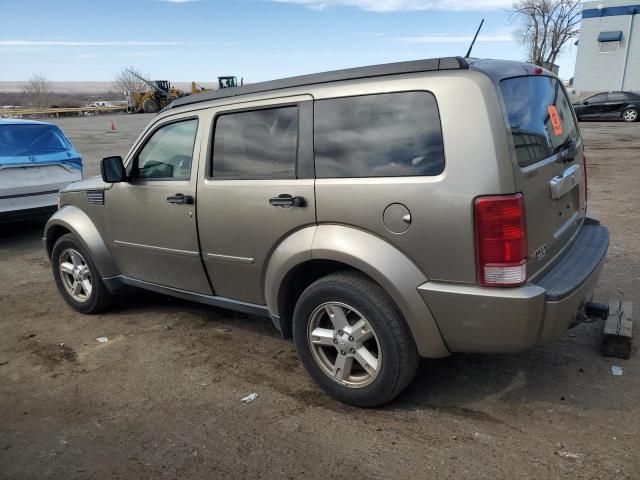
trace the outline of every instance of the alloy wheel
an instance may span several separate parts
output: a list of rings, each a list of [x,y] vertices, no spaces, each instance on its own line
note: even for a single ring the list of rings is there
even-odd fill
[[[628,110],[624,112],[624,120],[628,122],[633,122],[637,120],[638,116],[638,112],[635,110]]]
[[[90,298],[93,288],[89,266],[81,254],[76,250],[72,248],[67,248],[60,254],[59,261],[59,272],[62,283],[65,289],[72,299],[83,304]]]
[[[379,342],[374,330],[366,318],[354,308],[343,303],[335,302],[328,302],[319,306],[312,312],[308,326],[307,335],[309,344],[313,357],[326,375],[339,384],[352,388],[363,388],[372,383],[379,374],[382,363],[382,354]]]

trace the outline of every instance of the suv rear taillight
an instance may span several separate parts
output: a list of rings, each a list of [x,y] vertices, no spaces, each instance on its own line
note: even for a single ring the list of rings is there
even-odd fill
[[[478,284],[485,286],[501,286],[506,287],[523,285],[527,279],[527,259],[528,251],[523,194],[518,193],[511,195],[487,196],[475,198],[474,209],[477,275]]]

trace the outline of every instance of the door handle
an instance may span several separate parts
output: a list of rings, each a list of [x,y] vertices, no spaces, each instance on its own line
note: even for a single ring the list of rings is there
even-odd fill
[[[296,207],[306,207],[306,201],[304,197],[298,196],[293,196],[289,194],[282,194],[269,200],[270,204],[277,207],[287,208]]]
[[[194,202],[194,197],[190,195],[185,195],[181,193],[176,193],[175,195],[167,197],[167,201],[172,204],[178,205],[179,204],[193,204]]]

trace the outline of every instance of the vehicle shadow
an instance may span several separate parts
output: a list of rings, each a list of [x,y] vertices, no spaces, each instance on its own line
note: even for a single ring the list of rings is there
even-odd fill
[[[515,354],[458,354],[438,360],[422,359],[415,380],[396,400],[382,408],[386,411],[414,411],[418,409],[432,410],[456,417],[492,423],[505,422],[474,406],[479,402],[494,402],[515,409],[544,402],[549,405],[598,409],[612,407],[611,388],[592,387],[603,378],[609,379],[610,375],[599,351],[601,323],[580,326],[568,332],[562,339],[545,346],[536,347],[524,352]],[[282,339],[270,320],[203,305],[135,289],[116,309],[123,313],[132,314],[161,310],[174,310],[189,313],[191,325],[200,322],[200,327],[215,328],[230,328],[265,337],[282,344],[282,348],[293,351],[293,342]],[[288,383],[271,386],[308,404],[330,409],[351,408],[336,405],[317,387],[311,392],[307,386],[298,389]],[[633,399],[624,394],[617,397],[618,407],[623,408],[633,403]]]
[[[213,327],[220,326],[249,331],[253,333],[277,339],[281,338],[270,319],[210,306],[141,289],[132,288],[117,297],[116,302],[111,311],[129,314],[148,313],[159,309],[176,311],[186,313],[200,322],[201,326],[209,325]]]
[[[582,325],[567,332],[560,340],[516,354],[458,354],[438,360],[423,359],[414,381],[400,397],[389,406],[393,409],[404,410],[423,408],[446,412],[457,416],[493,422],[501,422],[487,413],[471,408],[478,400],[488,400],[516,408],[541,402],[561,408],[571,406],[591,409],[609,409],[613,407],[624,408],[633,405],[635,401],[628,395],[624,387],[618,383],[611,384],[610,362],[601,356],[600,351],[602,323]]]
[[[7,223],[0,223],[0,249],[24,249],[41,248],[44,228],[48,218],[43,217]]]

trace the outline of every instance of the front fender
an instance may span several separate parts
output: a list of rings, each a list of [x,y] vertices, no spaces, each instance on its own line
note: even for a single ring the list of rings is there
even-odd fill
[[[59,236],[60,229],[67,230],[75,235],[89,254],[100,274],[104,278],[118,275],[120,272],[113,258],[96,227],[87,214],[77,207],[68,205],[58,210],[48,221],[45,227],[43,242],[46,251],[49,258],[55,242]]]
[[[429,280],[403,253],[383,239],[361,230],[339,225],[319,225],[301,230],[285,240],[276,250],[270,261],[265,280],[267,306],[272,314],[278,315],[278,292],[284,278],[295,267],[309,260],[330,260],[346,264],[366,274],[380,285],[392,298],[402,313],[408,324],[421,356],[435,358],[446,356],[450,354],[443,340],[431,312],[416,288]]]

